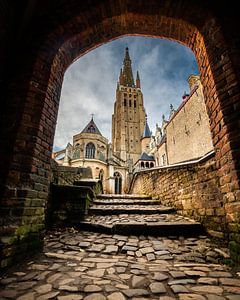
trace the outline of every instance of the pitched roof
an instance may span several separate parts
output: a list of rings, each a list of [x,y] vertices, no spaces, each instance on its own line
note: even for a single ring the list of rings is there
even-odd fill
[[[90,122],[87,125],[82,131],[81,133],[92,133],[102,135],[92,118]]]
[[[146,120],[144,128],[144,131],[142,137],[142,138],[146,138],[151,137],[151,132],[147,121],[147,117]]]
[[[143,151],[139,159],[139,160],[148,161],[154,161],[155,160],[153,156],[151,156],[144,152]]]

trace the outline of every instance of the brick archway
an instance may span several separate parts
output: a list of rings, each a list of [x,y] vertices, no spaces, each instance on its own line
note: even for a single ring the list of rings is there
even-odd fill
[[[170,6],[168,1],[157,1],[153,0],[147,4],[124,1],[119,6],[118,1],[89,1],[89,6],[73,1],[63,1],[56,13],[57,19],[51,23],[51,15],[47,15],[47,10],[39,4],[39,11],[31,29],[35,34],[25,46],[21,48],[22,54],[29,45],[31,55],[23,60],[18,71],[11,79],[8,92],[11,102],[6,109],[10,113],[6,121],[14,119],[14,125],[6,131],[10,138],[4,146],[8,151],[3,162],[4,182],[4,190],[2,203],[4,216],[5,232],[19,235],[22,231],[26,232],[26,237],[30,233],[39,237],[44,221],[44,206],[48,196],[48,180],[50,165],[50,156],[52,148],[62,82],[65,70],[72,62],[87,52],[104,43],[125,35],[139,35],[170,39],[180,42],[192,49],[196,57],[201,75],[216,155],[216,159],[224,206],[227,213],[226,222],[235,223],[238,219],[237,211],[240,207],[239,176],[239,123],[238,119],[239,101],[239,89],[240,85],[237,71],[234,64],[236,56],[230,49],[234,38],[226,33],[227,29],[223,22],[219,23],[218,16],[212,9],[197,2],[190,4],[186,1],[176,2]],[[50,25],[42,28],[37,24],[43,16]]]

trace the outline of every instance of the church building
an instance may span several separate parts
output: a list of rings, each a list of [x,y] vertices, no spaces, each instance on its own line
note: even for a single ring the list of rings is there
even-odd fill
[[[60,151],[53,153],[53,157],[59,165],[73,167],[84,167],[91,168],[93,178],[102,180],[104,193],[117,194],[126,193],[128,188],[128,183],[129,173],[131,173],[133,165],[138,161],[142,153],[142,139],[144,139],[144,131],[146,120],[146,116],[141,89],[140,78],[139,73],[136,74],[136,83],[135,83],[132,70],[131,61],[128,48],[126,48],[125,55],[123,63],[123,67],[120,71],[119,80],[117,84],[116,95],[114,106],[114,111],[112,117],[112,144],[103,136],[92,118],[86,126],[80,133],[73,136],[73,142],[68,144],[66,148]]]

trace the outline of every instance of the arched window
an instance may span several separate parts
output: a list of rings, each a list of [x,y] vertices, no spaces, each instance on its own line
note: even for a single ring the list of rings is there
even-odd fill
[[[120,173],[119,172],[115,172],[114,175],[115,190],[114,193],[117,194],[121,194],[122,192],[122,177]]]
[[[141,162],[141,168],[144,168],[144,162]]]
[[[152,161],[150,164],[150,168],[153,168],[154,167],[154,163]]]
[[[86,145],[85,158],[91,159],[95,158],[95,146],[94,144],[90,142],[91,143],[89,143]]]
[[[104,171],[101,169],[99,173],[99,179],[103,182],[104,175]]]
[[[149,162],[146,162],[146,168],[149,168]]]

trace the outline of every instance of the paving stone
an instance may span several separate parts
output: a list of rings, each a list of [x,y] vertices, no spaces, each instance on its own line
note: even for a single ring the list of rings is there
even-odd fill
[[[210,272],[209,272],[208,276],[211,277],[220,277],[218,278],[223,277],[232,277],[232,274],[228,272],[214,271]]]
[[[198,279],[198,283],[203,284],[216,285],[218,284],[218,280],[217,278],[203,277]]]
[[[153,280],[162,281],[168,279],[169,277],[165,274],[159,272],[155,272],[153,278],[152,276]]]
[[[116,264],[112,263],[97,263],[96,265],[97,269],[106,269],[114,266]]]
[[[103,295],[99,293],[94,293],[90,295],[85,297],[84,300],[106,300],[106,297]]]
[[[35,299],[37,300],[43,300],[52,299],[56,299],[56,296],[61,292],[51,292],[40,296]]]
[[[147,253],[146,256],[148,261],[152,261],[155,260],[155,256],[154,253]]]
[[[141,288],[145,287],[149,285],[149,281],[146,277],[140,276],[136,276],[135,274],[132,278],[132,282],[131,283],[133,288]]]
[[[205,272],[199,271],[184,271],[185,274],[192,277],[203,277],[207,275]]]
[[[61,287],[60,285],[58,289],[63,291],[72,292],[77,292],[78,291],[78,287],[76,286],[62,285]]]
[[[114,245],[108,245],[104,251],[104,253],[109,253],[110,254],[119,252],[118,251],[118,246]]]
[[[222,295],[223,291],[223,288],[218,286],[214,286],[208,285],[205,286],[203,285],[199,286],[197,286],[191,287],[191,290],[195,292],[201,293],[205,293],[216,294]]]
[[[96,270],[91,270],[86,273],[89,275],[95,277],[99,277],[100,278],[101,276],[102,278],[105,272],[105,269],[98,269]]]
[[[40,294],[44,294],[50,292],[52,289],[52,285],[48,283],[49,284],[43,284],[45,285],[38,286],[34,288],[35,291]]]
[[[185,286],[181,285],[172,285],[171,288],[172,289],[174,293],[187,293],[188,291],[188,290]]]
[[[123,292],[126,296],[130,298],[136,296],[144,296],[149,295],[149,292],[147,290],[143,289],[125,289],[127,290],[123,290]]]
[[[168,283],[168,285],[178,285],[185,284],[183,285],[188,284],[195,284],[196,282],[195,280],[187,278],[188,279],[182,279],[170,280]]]
[[[206,298],[204,296],[196,294],[178,294],[179,298],[179,300],[206,300]]]
[[[32,264],[29,269],[35,270],[42,271],[46,270],[48,267],[47,265],[37,264]]]
[[[18,279],[15,277],[11,277],[9,278],[5,278],[0,281],[1,284],[3,285],[7,285],[16,281]]]
[[[146,247],[144,248],[140,248],[139,251],[143,254],[154,253],[154,249],[151,247]]]
[[[158,282],[153,282],[155,283],[151,283],[149,287],[151,291],[153,294],[166,293],[166,289],[164,285],[163,284]]]
[[[100,252],[104,250],[105,249],[105,245],[99,244],[94,244],[96,245],[92,245],[91,248],[88,248],[88,251],[95,252]]]
[[[221,278],[220,277],[219,282],[223,285],[238,286],[240,287],[240,279],[225,278]]]
[[[137,251],[138,249],[139,248],[132,246],[128,246],[126,245],[122,247],[122,251],[124,252],[131,251]]]
[[[92,244],[89,242],[80,242],[79,245],[79,247],[84,248],[86,248],[90,246]]]
[[[17,291],[13,290],[4,290],[0,291],[0,300],[1,298],[16,299],[17,293],[18,295]]]
[[[39,275],[35,277],[35,279],[41,281],[39,280],[44,280],[46,276],[50,274],[52,272],[48,271],[45,271],[39,274]]]
[[[83,299],[83,296],[81,295],[74,294],[71,294],[63,296],[58,296],[57,299],[60,300],[79,300]]]
[[[214,294],[207,294],[206,296],[207,300],[226,300],[226,298],[225,297]],[[231,299],[234,300],[238,300],[236,299]]]
[[[228,293],[239,294],[240,296],[240,287],[228,286],[223,286],[225,292],[226,291]]]
[[[145,270],[145,266],[140,264],[131,264],[130,268],[131,266],[131,269],[134,269]]]
[[[230,300],[239,300],[239,295],[230,295],[226,296],[227,299]],[[208,299],[211,300],[215,300],[213,299]]]
[[[176,300],[176,298],[168,296],[160,296],[159,300]]]
[[[11,288],[12,288],[16,290],[26,290],[31,288],[35,285],[36,285],[37,282],[33,281],[28,281],[24,282],[21,282],[13,283],[7,286]]]
[[[102,291],[102,288],[96,285],[88,285],[84,287],[84,292],[88,292],[89,293]]]
[[[187,275],[183,272],[179,271],[171,271],[169,272],[172,277],[175,278],[185,278],[186,276]]]
[[[108,296],[107,297],[108,300],[125,300],[126,298],[122,293],[118,292],[115,292],[113,293]]]
[[[36,293],[34,292],[30,292],[28,293],[27,293],[17,298],[17,300],[34,300],[37,298],[35,297]]]

